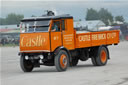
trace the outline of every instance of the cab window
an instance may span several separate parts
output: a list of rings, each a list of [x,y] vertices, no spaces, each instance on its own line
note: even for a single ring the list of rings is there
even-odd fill
[[[27,21],[21,22],[20,26],[21,30],[21,32],[47,32],[49,28],[50,20],[44,20],[42,21]]]
[[[54,21],[52,25],[52,30],[50,31],[56,32],[60,31],[60,21]]]

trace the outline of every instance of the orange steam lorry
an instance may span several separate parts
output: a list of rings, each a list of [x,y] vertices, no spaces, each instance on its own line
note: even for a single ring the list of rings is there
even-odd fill
[[[84,61],[88,60],[90,57],[92,61],[92,64],[95,66],[103,66],[107,64],[108,59],[110,59],[108,47],[110,45],[117,45],[119,42],[119,32],[118,30],[108,31],[89,32],[83,31],[76,31],[76,29],[74,29],[73,22],[73,17],[69,15],[61,15],[59,16],[50,16],[36,17],[26,18],[22,20],[21,19],[20,29],[21,27],[20,40],[20,53],[19,51],[20,59],[20,63],[21,67],[24,72],[30,72],[32,71],[34,67],[40,67],[40,65],[53,66],[55,66],[57,70],[57,71],[61,72],[62,71],[66,71],[66,69],[70,66],[75,66],[77,65],[79,60]]]

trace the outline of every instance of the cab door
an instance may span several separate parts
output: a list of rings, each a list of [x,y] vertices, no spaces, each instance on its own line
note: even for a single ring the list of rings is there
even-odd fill
[[[75,37],[74,32],[73,23],[73,19],[62,19],[61,21],[62,35],[63,42],[63,46],[69,50],[71,50],[75,49],[75,42],[74,35]]]
[[[53,52],[57,47],[62,46],[62,38],[61,25],[61,21],[59,20],[53,20],[52,23],[50,32],[51,34],[51,51]]]

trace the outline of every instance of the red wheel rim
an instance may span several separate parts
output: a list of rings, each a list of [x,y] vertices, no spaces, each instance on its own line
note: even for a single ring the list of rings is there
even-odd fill
[[[67,64],[67,59],[66,55],[62,54],[60,57],[60,64],[62,68],[66,68]]]
[[[102,63],[105,63],[107,59],[107,56],[105,51],[103,49],[101,52],[101,59]]]

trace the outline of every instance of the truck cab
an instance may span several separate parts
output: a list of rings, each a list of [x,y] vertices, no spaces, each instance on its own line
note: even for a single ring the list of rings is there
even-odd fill
[[[57,16],[41,17],[33,18],[23,19],[21,23],[21,27],[20,42],[20,52],[51,52],[55,51],[55,49],[59,48],[57,47],[63,46],[70,50],[73,49],[74,49],[74,34],[73,21],[73,17],[68,15],[65,15],[61,16]]]
[[[55,65],[55,61],[54,58],[60,50],[64,49],[65,51],[64,50],[65,55],[69,55],[69,54],[68,50],[72,50],[75,49],[74,32],[75,32],[73,26],[73,17],[69,15],[62,15],[60,16],[50,16],[40,17],[26,18],[22,20],[21,19],[20,29],[21,27],[20,42],[20,53],[19,53],[21,56],[20,63],[21,61],[21,67],[24,72],[31,72],[34,67],[38,67],[41,65],[51,66]],[[58,70],[58,71],[62,71],[66,70],[69,60],[71,61],[71,57],[70,59],[65,59],[64,54],[61,60],[62,66],[64,66],[63,68]],[[27,64],[24,63],[26,62]],[[59,65],[58,67],[60,67]],[[28,68],[29,67],[31,68]]]

